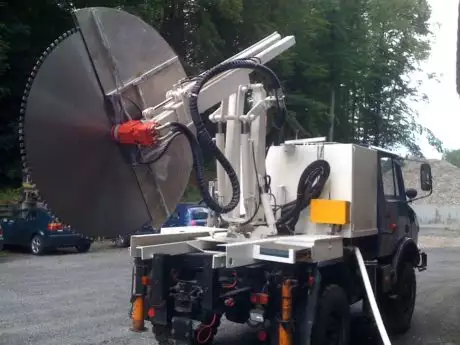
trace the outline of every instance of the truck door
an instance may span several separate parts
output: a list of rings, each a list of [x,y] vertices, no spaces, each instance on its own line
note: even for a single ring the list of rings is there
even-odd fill
[[[379,252],[380,256],[384,256],[392,254],[397,243],[401,238],[409,234],[410,226],[408,219],[408,207],[405,194],[403,177],[400,164],[396,157],[386,156],[382,153],[379,158],[379,166],[380,170],[379,177],[379,182],[380,188],[378,204],[379,214]]]

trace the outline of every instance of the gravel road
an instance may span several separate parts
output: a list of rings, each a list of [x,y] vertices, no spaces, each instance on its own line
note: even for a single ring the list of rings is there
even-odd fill
[[[150,331],[140,334],[130,333],[128,315],[131,272],[131,261],[126,250],[94,248],[89,254],[64,253],[40,257],[33,257],[26,254],[14,253],[0,257],[0,345],[44,344],[48,345],[95,344],[125,345],[129,344],[144,345],[156,344]],[[424,228],[420,243],[426,247],[429,257],[429,270],[418,274],[418,300],[411,330],[405,335],[393,340],[394,345],[460,344],[460,329],[457,322],[460,312],[460,232]],[[215,341],[216,345],[232,345],[236,343],[257,344],[255,336],[247,327],[224,322]],[[372,332],[361,326],[359,316],[355,316],[353,330],[353,344],[378,344],[367,336]]]

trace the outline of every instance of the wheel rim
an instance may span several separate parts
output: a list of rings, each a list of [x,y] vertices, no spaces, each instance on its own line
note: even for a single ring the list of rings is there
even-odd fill
[[[32,241],[31,248],[32,248],[32,252],[34,253],[38,253],[40,249],[41,243],[40,244],[40,239],[38,237],[34,237]]]

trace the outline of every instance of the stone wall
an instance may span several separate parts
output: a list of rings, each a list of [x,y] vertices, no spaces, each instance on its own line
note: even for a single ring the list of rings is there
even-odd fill
[[[460,206],[442,206],[426,204],[424,205],[412,205],[418,217],[420,225],[431,226],[442,226],[448,228],[455,228],[460,229]]]

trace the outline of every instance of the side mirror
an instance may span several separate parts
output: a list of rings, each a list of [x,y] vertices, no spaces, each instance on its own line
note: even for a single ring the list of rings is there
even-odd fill
[[[416,189],[410,188],[406,190],[406,195],[409,199],[413,200],[412,199],[416,198],[416,197],[418,193]]]
[[[427,163],[422,163],[420,167],[420,177],[421,189],[424,191],[432,191],[432,177],[431,168],[429,164]]]

